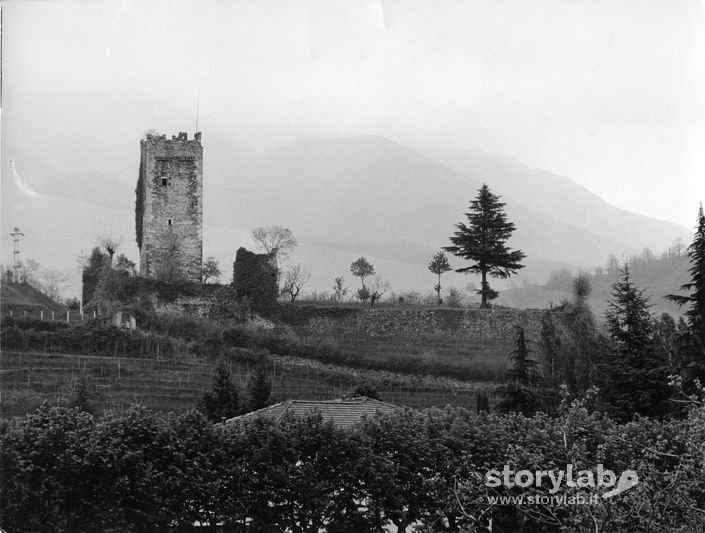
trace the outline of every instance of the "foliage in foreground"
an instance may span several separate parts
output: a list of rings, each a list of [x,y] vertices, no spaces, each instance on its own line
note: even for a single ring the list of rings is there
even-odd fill
[[[353,431],[343,431],[323,423],[319,416],[283,419],[276,423],[265,418],[230,426],[211,425],[199,412],[162,416],[136,406],[121,415],[108,413],[100,419],[77,409],[43,407],[33,414],[0,423],[0,526],[10,531],[187,530],[193,523],[224,524],[229,531],[276,531],[311,532],[374,531],[391,522],[403,530],[409,524],[422,524],[422,531],[485,531],[491,517],[495,531],[669,531],[698,532],[705,514],[705,407],[693,408],[686,419],[661,422],[646,417],[621,425],[574,402],[554,418],[539,414],[529,419],[519,414],[477,416],[461,409],[399,410],[396,414],[369,420]],[[640,483],[626,493],[588,505],[490,504],[488,496],[548,495],[548,488],[486,487],[483,477],[489,469],[502,469],[505,464],[513,469],[565,471],[567,466],[594,471],[600,463],[618,474],[629,468],[638,473]],[[561,485],[556,497],[594,494],[592,489]]]

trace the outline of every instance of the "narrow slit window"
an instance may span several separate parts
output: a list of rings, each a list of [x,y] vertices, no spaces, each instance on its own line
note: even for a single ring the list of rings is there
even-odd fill
[[[172,220],[170,217],[167,221],[168,225],[171,226],[172,224]]]

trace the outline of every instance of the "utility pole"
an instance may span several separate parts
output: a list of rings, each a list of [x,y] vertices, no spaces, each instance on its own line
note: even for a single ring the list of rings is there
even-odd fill
[[[19,245],[20,243],[20,236],[24,236],[24,235],[19,228],[15,227],[13,232],[9,234],[13,237],[13,283],[19,283],[20,251]]]
[[[79,304],[79,308],[81,320],[83,320],[83,273],[85,266],[85,260],[86,258],[82,249],[79,257],[80,267],[80,278],[81,282],[80,287]]]

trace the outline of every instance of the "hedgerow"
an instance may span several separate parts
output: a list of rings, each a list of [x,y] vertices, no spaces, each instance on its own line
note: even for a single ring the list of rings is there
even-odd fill
[[[518,414],[477,416],[461,409],[402,410],[368,420],[346,431],[324,423],[318,415],[296,418],[288,416],[277,421],[264,418],[213,426],[198,412],[162,416],[135,405],[124,414],[107,413],[101,419],[75,409],[44,406],[35,413],[0,423],[0,526],[9,531],[189,531],[196,522],[224,531],[372,532],[392,523],[401,531],[411,524],[426,532],[487,530],[490,518],[497,531],[578,532],[610,531],[694,533],[701,530],[705,501],[705,407],[693,408],[686,419],[663,421],[641,418],[622,425],[575,402],[554,418],[541,414],[528,418]],[[608,499],[600,497],[605,489],[560,485],[556,493],[548,493],[552,486],[488,487],[485,476],[490,469],[502,470],[505,464],[513,470],[539,471],[594,470],[600,465],[617,473],[633,469],[638,475],[638,483],[627,491]],[[592,503],[580,505],[531,504],[525,499],[492,505],[487,496],[561,497],[597,496]]]

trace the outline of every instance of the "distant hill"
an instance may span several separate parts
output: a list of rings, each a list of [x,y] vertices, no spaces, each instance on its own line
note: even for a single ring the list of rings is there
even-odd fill
[[[652,306],[651,311],[655,314],[668,313],[676,318],[686,311],[664,298],[669,294],[681,294],[680,287],[690,279],[688,271],[690,263],[686,255],[645,259],[641,256],[636,255],[626,259],[626,263],[630,266],[630,278],[637,288],[644,291]],[[533,308],[545,308],[571,298],[571,273],[567,271],[557,271],[551,277],[546,285],[528,285],[503,291],[495,302],[499,305],[510,307]],[[612,286],[619,278],[619,272],[603,272],[590,276],[592,291],[588,300],[591,308],[601,321],[612,297]]]
[[[479,150],[437,145],[423,148],[422,152],[472,179],[485,181],[514,199],[528,204],[534,209],[563,222],[577,226],[598,236],[630,245],[639,252],[645,247],[661,253],[679,236],[687,241],[693,236],[680,225],[655,219],[617,208],[567,177],[557,175],[546,171],[530,168],[518,161],[498,154],[492,154]]]

